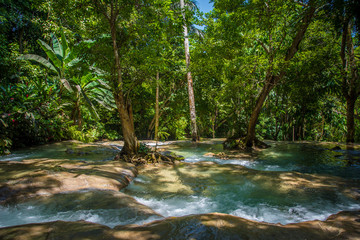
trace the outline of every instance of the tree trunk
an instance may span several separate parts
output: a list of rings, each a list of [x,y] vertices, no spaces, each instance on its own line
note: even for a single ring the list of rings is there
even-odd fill
[[[79,131],[81,131],[82,127],[82,118],[80,106],[80,102],[78,100],[76,104],[77,112],[77,122]]]
[[[117,31],[118,21],[120,9],[120,1],[115,0],[107,1],[95,0],[91,2],[95,5],[95,10],[102,14],[105,17],[109,24],[114,56],[115,64],[115,73],[112,79],[112,90],[118,113],[120,117],[122,127],[122,131],[124,140],[124,145],[121,151],[121,155],[133,155],[137,154],[140,145],[135,134],[132,108],[130,100],[125,98],[124,94],[122,76],[122,70],[120,61],[119,50],[117,43]]]
[[[347,101],[347,106],[346,111],[347,111],[346,115],[347,121],[347,128],[346,143],[354,143],[355,132],[354,117],[354,110],[355,106],[356,98],[348,98]]]
[[[247,135],[246,137],[245,144],[247,147],[251,147],[254,145],[255,137],[255,129],[258,118],[263,105],[268,95],[274,86],[275,81],[275,77],[273,76],[268,76],[266,79],[265,84],[257,100],[255,107],[252,112],[248,126]]]
[[[295,125],[293,125],[292,130],[292,140],[294,143],[295,139]]]
[[[156,95],[155,112],[155,136],[154,138],[157,142],[158,140],[158,136],[159,120],[159,72],[157,72],[156,79]]]
[[[191,129],[192,141],[196,142],[198,139],[197,127],[196,120],[195,99],[194,97],[193,82],[190,70],[189,68],[190,64],[190,56],[189,47],[188,30],[186,24],[185,11],[185,7],[184,0],[180,0],[181,9],[184,23],[183,25],[184,33],[184,39],[185,55],[187,71],[188,90],[189,100],[190,115],[191,125]]]
[[[341,52],[340,54],[342,61],[343,66],[342,73],[343,78],[342,83],[342,91],[347,103],[346,114],[347,126],[346,143],[353,143],[355,139],[354,111],[356,101],[359,94],[358,84],[359,78],[357,64],[355,57],[353,41],[352,36],[352,30],[351,22],[347,19],[344,24],[343,28],[341,48]]]
[[[115,60],[116,73],[117,77],[115,85],[116,86],[113,93],[118,112],[120,116],[122,126],[122,130],[124,141],[124,145],[121,151],[121,154],[126,155],[133,155],[137,154],[139,147],[139,143],[135,134],[133,119],[132,107],[130,102],[125,100],[123,93],[122,71],[121,69],[120,58],[118,52],[118,48],[116,38],[116,17],[112,16],[113,17],[109,19],[110,25],[113,48]]]
[[[248,127],[247,134],[245,141],[245,146],[250,148],[254,145],[255,141],[255,129],[263,104],[270,92],[275,86],[283,77],[285,75],[285,71],[283,70],[277,75],[272,74],[271,67],[268,71],[265,81],[265,84],[257,100],[255,107],[252,112],[249,123]],[[294,56],[298,50],[300,44],[302,40],[314,14],[316,9],[314,5],[314,1],[310,0],[308,9],[305,14],[303,18],[300,26],[296,34],[293,39],[291,46],[290,46],[284,59],[285,63],[290,61]]]

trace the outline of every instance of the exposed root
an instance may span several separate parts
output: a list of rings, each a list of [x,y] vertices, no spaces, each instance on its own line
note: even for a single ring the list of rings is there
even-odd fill
[[[242,137],[237,139],[232,138],[228,138],[223,144],[224,149],[229,150],[238,150],[247,151],[251,152],[254,149],[262,149],[269,148],[270,146],[263,142],[257,139],[254,140],[252,145],[254,146],[250,147],[246,146],[246,137]]]
[[[132,156],[119,154],[115,157],[115,160],[119,160],[135,164],[136,165],[141,165],[158,163],[173,164],[176,162],[174,161],[180,161],[184,159],[182,156],[179,156],[173,153],[167,152],[150,152],[146,153],[140,153]]]

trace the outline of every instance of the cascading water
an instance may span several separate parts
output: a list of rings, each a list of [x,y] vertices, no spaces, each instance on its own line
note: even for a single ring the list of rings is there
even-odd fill
[[[215,157],[207,157],[203,155],[209,151],[216,152],[221,150],[221,144],[202,144],[180,143],[171,150],[185,157],[185,162],[189,163],[161,169],[150,169],[144,168],[141,175],[123,191],[128,194],[135,197],[138,201],[148,206],[166,217],[215,212],[225,213],[254,220],[285,224],[316,219],[323,220],[330,215],[342,210],[360,209],[360,203],[340,191],[341,185],[339,188],[321,183],[329,181],[336,185],[337,176],[355,179],[360,175],[359,165],[354,164],[348,165],[349,159],[341,158],[338,153],[327,149],[310,144],[304,144],[282,143],[260,152],[256,158],[223,160]],[[244,170],[240,171],[235,167],[228,164],[245,166]],[[297,181],[308,181],[307,184],[293,184]],[[218,163],[216,164],[200,164],[205,161]],[[320,186],[316,186],[310,181],[319,181]],[[291,176],[292,171],[301,172]],[[354,151],[354,158],[360,152]],[[283,181],[279,178],[290,178]],[[284,177],[287,173],[291,175]]]
[[[10,206],[0,206],[0,227],[30,223],[63,220],[67,221],[86,220],[110,226],[129,224],[140,224],[161,218],[156,212],[166,217],[201,213],[220,212],[255,220],[276,223],[298,222],[316,219],[323,220],[330,215],[342,210],[360,209],[360,202],[347,194],[349,189],[359,188],[358,180],[360,175],[359,160],[359,151],[330,150],[314,144],[272,143],[273,147],[260,152],[254,157],[225,160],[214,157],[205,157],[204,154],[210,152],[218,153],[222,150],[221,141],[206,144],[178,143],[168,146],[167,150],[173,151],[185,157],[184,163],[166,167],[144,167],[137,178],[123,192],[155,211],[133,209],[128,205],[111,204],[124,196],[110,196],[102,191],[89,190],[70,194],[66,193],[54,195],[47,201],[36,199]],[[1,157],[0,161],[20,161],[26,158],[65,158],[76,161],[106,161],[112,159],[117,150],[93,148],[85,151],[77,150],[73,153],[65,152],[75,144],[53,145],[19,152],[9,156]],[[99,206],[99,202],[107,203]],[[348,186],[353,181],[353,186]]]

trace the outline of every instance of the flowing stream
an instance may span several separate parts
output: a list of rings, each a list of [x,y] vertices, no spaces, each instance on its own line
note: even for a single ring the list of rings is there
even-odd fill
[[[347,183],[354,183],[357,191],[359,186],[360,167],[359,162],[360,150],[333,150],[317,144],[299,143],[271,142],[272,147],[261,152],[254,156],[228,160],[203,155],[209,152],[220,153],[222,149],[220,140],[206,143],[193,144],[186,141],[169,145],[167,149],[185,157],[185,162],[174,166],[162,167],[147,166],[143,168],[138,176],[123,192],[165,217],[216,212],[226,213],[254,220],[283,224],[317,219],[324,220],[330,215],[342,210],[360,209],[360,202],[346,194]],[[101,191],[89,194],[89,191],[80,191],[74,195],[66,193],[54,195],[46,201],[34,200],[10,206],[0,206],[0,227],[30,223],[60,220],[70,221],[83,220],[99,223],[112,227],[127,224],[140,224],[162,218],[154,215],[142,215],[114,202],[114,196],[105,194]],[[76,154],[70,156],[64,152],[74,143],[62,143],[16,152],[9,156],[1,157],[0,161],[20,161],[27,158],[67,158],[76,161],[109,161],[116,154],[116,150],[92,147],[89,154]]]
[[[345,178],[351,181],[359,182],[360,172],[360,152],[353,150],[332,150],[315,144],[305,143],[271,143],[272,147],[261,152],[255,157],[226,160],[203,156],[209,152],[222,152],[221,142],[215,141],[211,143],[201,143],[195,144],[187,142],[176,144],[169,149],[185,157],[185,162],[190,164],[181,164],[173,167],[163,168],[144,169],[141,174],[123,191],[166,217],[215,212],[225,213],[254,220],[283,224],[317,219],[324,220],[330,215],[343,210],[360,209],[360,202],[346,196],[337,189],[331,186],[318,187],[310,181],[328,182],[333,180],[335,185],[338,177]],[[235,170],[231,165],[244,166],[244,171]],[[308,180],[307,184],[296,185],[296,181],[303,181]],[[203,162],[214,162],[217,164],[200,164]],[[288,175],[294,171],[299,172],[295,175]],[[279,180],[283,178],[289,178],[285,181]]]

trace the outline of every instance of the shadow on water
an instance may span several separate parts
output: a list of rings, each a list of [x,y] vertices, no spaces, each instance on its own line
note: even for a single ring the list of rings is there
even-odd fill
[[[92,189],[66,193],[62,193],[44,197],[38,197],[18,204],[13,206],[6,207],[0,207],[1,218],[0,219],[0,227],[10,226],[38,222],[45,222],[58,220],[69,221],[73,221],[84,220],[96,223],[100,223],[112,227],[125,224],[142,224],[145,220],[149,221],[163,218],[149,208],[137,202],[131,197],[121,193],[113,191],[104,191]]]
[[[256,159],[258,163],[254,168],[260,170],[275,170],[296,171],[304,173],[316,173],[327,174],[335,176],[340,176],[346,178],[350,178],[359,179],[360,173],[360,150],[332,150],[330,145],[323,145],[311,143],[300,143],[282,142],[280,143],[273,143],[271,148],[261,151]]]
[[[121,147],[116,144],[112,146],[111,145],[97,144],[96,143],[86,144],[76,141],[65,141],[56,143],[43,145],[35,147],[32,147],[21,150],[14,151],[12,154],[5,156],[0,156],[0,161],[20,161],[28,159],[55,159],[79,161],[103,161],[112,160]]]
[[[315,173],[326,174],[348,178],[359,179],[360,173],[360,148],[346,149],[343,145],[341,149],[331,149],[337,145],[329,143],[291,142],[281,142],[267,141],[272,147],[252,154],[239,154],[229,153],[230,159],[221,159],[214,156],[204,155],[210,153],[219,153],[224,151],[221,142],[216,141],[195,144],[187,143],[179,143],[169,146],[169,149],[185,157],[185,162],[196,163],[206,161],[211,161],[220,164],[228,164],[241,165],[253,169],[264,171],[295,171],[305,173]]]
[[[342,210],[360,208],[360,203],[346,192],[358,188],[359,183],[325,175],[305,174],[295,172],[263,171],[254,170],[234,165],[220,165],[212,163],[199,163],[195,164],[182,164],[170,167],[153,168],[149,167],[144,169],[136,180],[123,191],[134,197],[139,201],[165,216],[177,216],[215,212],[225,213],[260,221],[285,223],[305,221],[315,219],[324,219],[330,215]]]
[[[105,239],[109,240],[132,239],[170,239],[174,240],[191,239],[217,239],[221,240],[240,239],[264,240],[269,239],[279,239],[283,240],[290,239],[298,240],[309,239],[317,239],[321,240],[334,239],[359,239],[360,233],[358,220],[360,216],[360,212],[342,212],[342,213],[329,219],[325,222],[308,222],[283,226],[251,221],[224,214],[209,214],[166,219],[162,221],[156,221],[146,225],[138,226],[131,225],[125,226],[118,226],[113,229],[100,225],[83,221],[75,222],[64,222],[60,221],[41,224],[34,224],[0,229],[0,238],[6,240],[11,240],[15,238],[22,239],[61,239],[65,240],[76,239]]]

